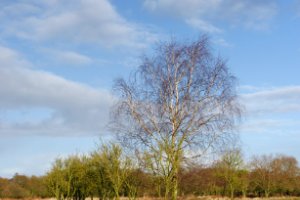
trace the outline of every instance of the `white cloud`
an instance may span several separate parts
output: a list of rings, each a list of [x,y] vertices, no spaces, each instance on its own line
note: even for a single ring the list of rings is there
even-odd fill
[[[287,86],[285,87],[273,88],[259,91],[242,95],[241,98],[242,102],[246,105],[247,110],[251,113],[283,113],[296,112],[300,112],[300,86]]]
[[[213,42],[214,43],[217,45],[225,47],[233,47],[234,45],[226,41],[225,39],[221,38],[216,38],[218,39],[214,39]]]
[[[271,88],[266,88],[250,85],[242,85],[240,86],[239,86],[238,90],[242,93],[247,93],[245,94],[250,93],[254,93],[256,92],[266,90]]]
[[[2,17],[3,33],[6,37],[10,37],[12,35],[23,38],[38,41],[48,41],[54,40],[58,42],[63,42],[68,41],[80,43],[86,43],[99,44],[107,47],[111,47],[117,45],[122,45],[138,47],[143,46],[148,39],[155,36],[143,27],[139,25],[129,22],[117,13],[116,9],[111,4],[108,0],[75,0],[71,2],[65,1],[41,1],[31,0],[21,5],[12,3],[6,6],[3,6],[0,12]],[[12,14],[10,10],[15,10]]]
[[[213,0],[209,1],[203,0],[188,0],[184,1],[178,0],[144,0],[144,4],[145,8],[154,12],[158,11],[163,10],[167,12],[167,14],[176,14],[182,17],[192,17],[202,15],[215,10],[221,2],[220,0]]]
[[[0,68],[6,68],[19,66],[30,67],[31,65],[29,62],[24,59],[16,52],[11,49],[6,47],[0,46]]]
[[[292,134],[299,129],[295,130],[295,127],[300,127],[300,121],[286,118],[275,119],[273,118],[262,117],[260,118],[252,118],[246,123],[242,125],[242,131],[244,132],[253,134],[258,133],[258,134],[265,133],[280,135],[283,134]]]
[[[23,2],[16,2],[12,4],[6,3],[4,1],[2,6],[1,4],[1,11],[0,13],[2,17],[7,17],[5,16],[12,17],[21,17],[25,15],[28,15],[36,13],[41,11],[39,7],[34,4],[30,4]]]
[[[43,71],[34,70],[33,68],[24,67],[23,63],[28,63],[15,51],[1,46],[0,51],[0,110],[4,116],[4,121],[2,118],[0,135],[17,134],[47,134],[51,135],[68,134],[97,134],[101,132],[106,124],[109,112],[109,108],[113,100],[109,92],[104,90],[99,90],[82,84],[67,80],[54,74]],[[35,122],[13,122],[13,120],[5,120],[5,111],[18,111],[22,109],[30,113],[40,108],[45,108],[49,111],[48,115],[44,113],[44,118]]]
[[[195,28],[205,32],[212,33],[221,33],[222,31],[222,30],[207,22],[203,20],[196,18],[190,18],[192,19],[188,19],[187,18],[186,23]]]
[[[54,50],[46,50],[46,52],[50,53],[50,54],[63,63],[65,63],[75,65],[82,65],[91,64],[93,61],[93,59],[88,56],[72,51],[68,51]]]
[[[297,157],[299,157],[299,152],[295,152],[295,150],[299,144],[300,116],[300,86],[270,87],[257,87],[248,85],[240,88],[244,93],[241,97],[241,101],[246,106],[246,111],[243,122],[239,128],[243,142],[243,147],[247,149],[246,153],[249,155],[265,153],[283,153]]]
[[[225,22],[233,26],[240,26],[253,29],[264,29],[268,28],[269,22],[274,16],[277,12],[277,8],[276,1],[266,0],[261,1],[245,0],[214,0],[210,1],[200,0],[189,0],[185,1],[177,0],[144,0],[144,7],[149,10],[153,12],[161,12],[175,17],[179,17],[189,24],[197,28],[201,30],[209,32],[214,29],[219,30],[214,24],[217,22]],[[202,23],[192,23],[190,22],[197,19]],[[206,27],[211,27],[209,29]]]

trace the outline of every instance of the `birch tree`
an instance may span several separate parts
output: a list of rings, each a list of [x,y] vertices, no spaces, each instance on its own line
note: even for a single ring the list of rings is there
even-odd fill
[[[213,55],[207,37],[203,37],[191,43],[179,43],[175,41],[159,44],[154,55],[142,57],[142,64],[131,75],[127,80],[121,78],[116,80],[114,89],[119,100],[113,108],[110,126],[123,143],[142,152],[147,151],[159,156],[159,163],[163,168],[166,184],[166,198],[176,199],[178,194],[178,171],[180,166],[185,159],[197,157],[229,138],[229,134],[236,123],[240,109],[236,99],[235,82],[235,77],[230,73],[225,61],[221,57]]]

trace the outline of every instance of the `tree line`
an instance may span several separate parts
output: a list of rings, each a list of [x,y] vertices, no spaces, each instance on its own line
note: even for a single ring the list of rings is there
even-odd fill
[[[165,193],[168,188],[164,181],[165,177],[160,174],[147,160],[147,155],[142,156],[130,155],[124,152],[120,145],[112,143],[107,144],[109,145],[104,145],[87,155],[72,155],[65,158],[59,158],[54,161],[50,170],[43,176],[38,177],[34,176],[28,177],[24,175],[15,174],[11,179],[0,178],[0,198],[13,198],[54,197],[58,200],[69,199],[78,200],[82,200],[89,196],[92,200],[95,196],[101,199],[118,199],[123,196],[133,199],[146,196],[151,197],[159,197],[164,198]],[[178,179],[178,196],[208,196],[247,197],[293,196],[300,196],[300,171],[297,161],[294,157],[283,155],[268,155],[254,156],[246,164],[240,150],[235,149],[223,152],[219,158],[209,164],[204,165],[196,164],[185,164],[180,167]]]
[[[16,174],[11,178],[9,179],[0,177],[0,198],[6,198],[21,199],[26,198],[39,197],[44,198],[52,196],[48,191],[48,187],[45,183],[45,177],[43,176],[37,177],[39,176],[33,176],[29,177],[24,175]]]

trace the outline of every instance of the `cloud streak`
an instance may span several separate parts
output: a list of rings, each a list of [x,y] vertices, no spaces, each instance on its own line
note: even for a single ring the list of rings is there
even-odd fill
[[[70,51],[54,50],[48,49],[50,50],[45,50],[45,53],[50,55],[55,58],[60,62],[76,66],[81,65],[87,65],[93,63],[93,59],[90,57],[74,51]]]
[[[241,0],[214,0],[210,1],[198,0],[189,0],[185,1],[177,0],[144,0],[144,7],[148,10],[155,13],[162,12],[170,16],[182,18],[189,25],[202,31],[209,32],[220,33],[222,30],[213,24],[218,23],[226,23],[232,26],[240,26],[251,29],[267,29],[270,21],[277,13],[277,6],[276,1],[265,0],[263,1]]]
[[[223,32],[222,30],[207,22],[203,20],[196,18],[190,18],[192,19],[188,19],[187,18],[186,23],[189,25],[195,28],[208,33],[219,33]]]
[[[54,74],[48,72],[36,70],[32,67],[26,67],[31,64],[23,59],[22,56],[10,49],[1,46],[0,59],[0,109],[2,113],[15,111],[17,115],[22,116],[19,110],[25,110],[26,112],[33,113],[38,109],[45,109],[44,119],[33,122],[29,122],[24,119],[23,122],[17,122],[12,119],[2,120],[0,134],[5,135],[37,134],[58,135],[81,135],[86,134],[91,135],[99,134],[103,130],[108,118],[109,108],[113,100],[113,98],[108,91],[100,90],[75,82],[63,78]]]
[[[241,98],[242,102],[246,105],[247,109],[250,113],[283,113],[296,112],[300,112],[300,86],[288,86],[286,87],[281,87],[277,88],[265,89],[261,91],[257,91],[255,92],[242,95]]]
[[[246,110],[244,122],[241,125],[240,130],[242,134],[246,137],[250,137],[253,135],[268,136],[270,139],[273,138],[298,137],[300,128],[300,122],[299,124],[300,116],[300,86],[291,86],[272,88],[263,88],[253,87],[249,85],[241,88],[248,89],[252,92],[244,93],[240,98],[241,102],[245,105]]]
[[[65,1],[41,1],[32,0],[22,3],[6,3],[0,10],[1,21],[2,26],[0,29],[3,36],[8,37],[14,36],[19,38],[32,40],[37,42],[44,41],[68,42],[93,44],[97,44],[106,47],[112,47],[118,45],[122,45],[134,47],[139,47],[144,46],[146,42],[156,38],[155,36],[143,26],[129,22],[120,15],[108,0],[76,0],[71,2]]]

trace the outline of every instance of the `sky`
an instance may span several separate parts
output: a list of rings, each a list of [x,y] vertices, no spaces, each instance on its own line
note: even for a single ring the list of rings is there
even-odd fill
[[[115,99],[111,93],[114,80],[119,77],[126,77],[139,66],[140,58],[143,54],[149,54],[157,43],[175,38],[181,41],[193,41],[205,33],[209,36],[213,52],[227,60],[227,64],[231,71],[238,79],[238,89],[239,99],[244,108],[243,118],[237,129],[245,157],[249,159],[252,155],[271,154],[283,154],[293,156],[300,160],[300,0],[294,0],[158,0],[131,0],[127,1],[115,0],[0,0],[0,177],[11,177],[16,173],[31,175],[43,175],[49,170],[54,159],[77,153],[87,153],[95,149],[99,141],[112,137],[106,127],[109,117],[109,109]]]

